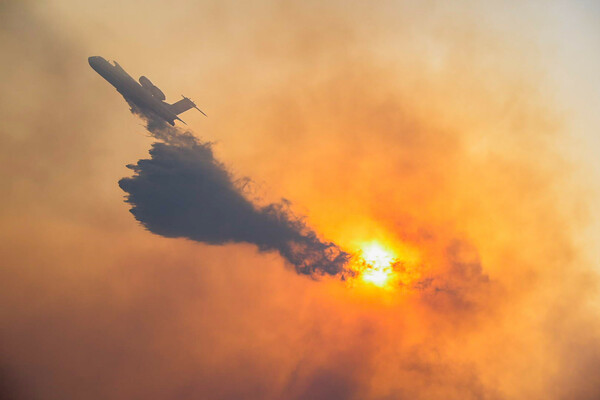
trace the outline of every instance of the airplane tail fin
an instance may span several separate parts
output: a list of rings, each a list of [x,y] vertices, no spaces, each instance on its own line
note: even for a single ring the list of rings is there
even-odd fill
[[[194,108],[201,112],[202,114],[206,116],[206,114],[196,106],[196,104],[190,99],[182,95],[183,99],[180,100],[170,105],[169,106],[170,110],[177,115],[182,113],[192,108]]]

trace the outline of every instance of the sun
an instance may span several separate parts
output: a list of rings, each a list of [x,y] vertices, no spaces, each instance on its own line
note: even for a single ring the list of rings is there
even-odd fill
[[[371,242],[361,248],[361,258],[363,259],[365,266],[360,275],[363,281],[379,287],[383,287],[387,285],[393,276],[394,272],[392,267],[396,258],[395,254],[391,250],[387,249],[377,242]]]
[[[371,267],[371,268],[364,270],[361,276],[364,281],[372,284],[379,287],[384,287],[387,283],[391,277],[392,271],[388,268],[379,268]]]

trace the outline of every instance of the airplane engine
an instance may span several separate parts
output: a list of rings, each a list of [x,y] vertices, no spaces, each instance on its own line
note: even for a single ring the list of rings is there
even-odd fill
[[[162,101],[164,101],[166,98],[165,94],[158,88],[158,87],[154,86],[150,89],[150,91],[153,97],[157,98]]]
[[[162,101],[166,99],[166,97],[162,91],[150,81],[147,77],[143,76],[142,75],[139,79],[140,84],[146,89],[150,92],[153,97],[157,98]]]
[[[139,79],[139,82],[144,88],[149,89],[154,86],[152,82],[146,77],[145,76],[141,76]]]

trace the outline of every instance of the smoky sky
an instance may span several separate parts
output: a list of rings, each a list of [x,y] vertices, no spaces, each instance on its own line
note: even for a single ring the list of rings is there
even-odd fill
[[[577,135],[561,125],[572,122],[597,133],[597,126],[555,106],[555,88],[547,74],[566,62],[579,67],[561,70],[565,87],[591,88],[588,71],[596,71],[593,44],[569,32],[596,37],[598,28],[556,2],[540,7],[514,2],[421,2],[354,3],[335,1],[280,2],[182,1],[175,6],[149,1],[141,13],[139,4],[111,0],[101,3],[54,0],[47,2],[8,1],[0,13],[0,45],[8,61],[1,64],[0,161],[4,189],[0,204],[0,398],[14,399],[439,399],[598,399],[600,360],[597,258],[585,258],[598,239],[596,226],[592,242],[580,241],[588,219],[583,206],[597,200],[578,185],[598,186],[559,158]],[[397,265],[420,284],[387,290],[328,279],[315,282],[282,265],[279,246],[288,251],[327,239],[346,250],[370,239],[416,247],[423,259],[419,266]],[[93,53],[118,61],[134,76],[148,75],[173,101],[181,92],[194,98],[211,115],[183,114],[201,140],[151,126],[156,143],[144,137],[120,96],[85,61]],[[294,202],[278,201],[270,208],[241,189],[246,175]],[[191,219],[224,204],[241,207],[204,233]],[[564,50],[550,56],[535,36],[539,27],[560,37]],[[210,178],[228,203],[200,197],[198,180]],[[594,106],[594,98],[574,89],[566,100],[579,110]],[[202,245],[192,235],[214,243],[253,243],[238,245]],[[136,196],[136,203],[123,203],[123,195]],[[597,14],[581,8],[590,19]],[[128,211],[133,206],[140,223]],[[203,142],[219,140],[219,147]]]
[[[126,201],[132,205],[131,212],[139,222],[151,232],[167,237],[183,237],[208,244],[219,245],[230,243],[250,243],[256,245],[260,251],[278,251],[300,274],[317,275],[325,274],[345,276],[352,273],[345,266],[351,256],[333,243],[324,241],[299,218],[292,214],[286,201],[258,207],[245,197],[240,186],[222,164],[215,157],[210,143],[203,143],[187,131],[181,131],[136,110],[136,113],[147,120],[147,130],[160,141],[153,143],[150,152],[150,159],[143,159],[128,167],[135,173],[133,177],[120,179],[119,185],[127,194]]]

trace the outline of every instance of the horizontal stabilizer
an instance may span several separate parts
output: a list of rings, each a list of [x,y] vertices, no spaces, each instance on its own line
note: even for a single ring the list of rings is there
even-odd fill
[[[170,110],[175,114],[177,115],[182,113],[192,108],[194,108],[201,112],[202,114],[206,116],[206,114],[196,106],[196,104],[190,99],[184,96],[182,96],[183,98],[175,103],[169,105]]]

